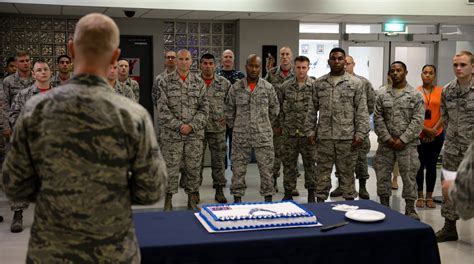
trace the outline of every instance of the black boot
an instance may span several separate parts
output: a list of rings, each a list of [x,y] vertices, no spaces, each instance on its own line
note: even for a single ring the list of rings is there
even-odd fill
[[[436,235],[437,242],[453,241],[457,241],[458,237],[456,225],[456,220],[453,220],[445,219],[445,223],[442,229],[437,232]]]
[[[197,206],[198,202],[198,192],[193,192],[195,193],[189,193],[188,196],[188,202],[187,209],[190,210],[199,210],[199,207]]]
[[[285,193],[283,198],[282,201],[289,200],[293,200],[292,195],[292,191],[290,190],[285,189]]]
[[[322,198],[319,198],[318,196],[317,201],[319,203],[323,203],[326,201]]]
[[[330,197],[338,197],[342,196],[342,188],[341,190],[340,185],[338,185],[338,186],[335,190],[330,193]]]
[[[314,203],[315,201],[315,190],[313,189],[308,189],[308,201],[306,202],[310,203]]]
[[[172,211],[172,198],[173,194],[167,193],[165,198],[164,211]]]
[[[366,189],[366,179],[359,179],[359,197],[362,199],[370,199],[370,196],[367,190]]]
[[[242,197],[240,196],[234,196],[234,203],[241,203],[242,201]]]
[[[227,200],[224,194],[223,189],[222,187],[216,187],[215,200],[219,203],[227,203]]]
[[[388,196],[380,196],[380,204],[384,205],[390,208],[390,197]]]
[[[264,197],[264,201],[267,202],[272,202],[272,195],[268,195]]]
[[[23,215],[22,217],[23,210],[15,210],[14,213],[13,219],[11,225],[11,232],[14,233],[18,233],[23,231]]]
[[[278,186],[277,181],[278,177],[273,176],[274,182],[274,187],[275,193],[278,193]]]

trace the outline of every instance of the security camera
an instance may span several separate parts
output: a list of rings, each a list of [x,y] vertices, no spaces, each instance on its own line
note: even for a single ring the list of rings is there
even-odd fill
[[[136,12],[131,10],[125,10],[123,11],[125,15],[125,16],[129,18],[134,17],[134,16]]]

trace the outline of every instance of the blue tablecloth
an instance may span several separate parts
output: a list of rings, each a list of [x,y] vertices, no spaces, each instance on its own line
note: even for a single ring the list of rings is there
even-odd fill
[[[386,214],[386,219],[380,222],[372,223],[363,223],[350,220],[350,224],[325,232],[321,232],[319,227],[281,229],[227,233],[217,233],[209,234],[190,211],[134,213],[134,221],[142,257],[142,263],[257,263],[261,264],[270,263],[382,263],[386,264],[395,263],[428,263],[433,264],[440,263],[439,251],[433,230],[430,226],[412,219],[370,200],[338,202],[357,205],[362,209],[370,209],[380,211]],[[345,221],[344,213],[332,210],[332,203],[304,204],[304,206],[314,212],[320,222],[324,225],[329,225]]]

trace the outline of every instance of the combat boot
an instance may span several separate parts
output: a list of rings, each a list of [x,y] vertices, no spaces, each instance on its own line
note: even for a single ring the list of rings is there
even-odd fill
[[[272,195],[268,195],[264,197],[264,201],[267,202],[272,202]]]
[[[234,203],[241,203],[242,201],[242,197],[240,196],[234,196]]]
[[[338,186],[335,190],[330,193],[330,197],[338,197],[342,196],[342,191],[340,187],[340,185],[338,185]]]
[[[14,233],[18,233],[23,231],[23,215],[22,217],[23,210],[15,210],[14,213],[13,219],[11,225],[11,232]]]
[[[315,201],[315,190],[313,189],[308,189],[308,201],[306,202],[310,203],[314,203]]]
[[[164,211],[172,211],[172,198],[173,194],[169,193],[167,193],[165,197]]]
[[[414,207],[414,200],[405,200],[406,204],[405,209],[405,215],[415,219],[419,221],[420,219]]]
[[[368,191],[366,189],[366,179],[359,179],[359,197],[362,199],[370,199],[370,197]]]
[[[322,198],[319,198],[318,196],[317,201],[319,203],[323,203],[326,201]]]
[[[3,222],[4,218],[3,220],[3,216],[0,216],[0,222]]]
[[[227,200],[224,194],[223,189],[222,187],[216,187],[215,200],[219,203],[227,203]]]
[[[390,197],[388,196],[380,196],[380,204],[384,205],[390,208]]]
[[[458,236],[456,228],[456,220],[453,220],[445,219],[445,223],[442,229],[437,232],[436,235],[437,242],[456,241],[458,240]]]
[[[292,196],[299,196],[300,195],[298,190],[297,189],[293,189],[295,190],[292,190]]]
[[[199,210],[199,207],[197,206],[198,202],[198,193],[196,192],[192,193],[189,193],[188,196],[188,200],[187,209],[190,210]]]
[[[289,200],[293,200],[292,195],[292,191],[287,189],[285,189],[285,193],[283,198],[282,201]]]

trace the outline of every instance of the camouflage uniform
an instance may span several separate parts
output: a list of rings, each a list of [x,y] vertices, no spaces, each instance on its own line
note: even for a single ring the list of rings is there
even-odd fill
[[[126,86],[128,85],[123,85],[117,80],[116,80],[113,88],[115,92],[121,95],[126,97],[135,102],[137,102],[135,95],[131,88],[132,87]]]
[[[297,175],[293,172],[298,171],[297,166],[298,154],[302,155],[305,172],[305,189],[315,189],[315,145],[309,145],[306,137],[304,133],[304,124],[309,102],[311,100],[313,79],[308,78],[303,86],[299,85],[295,77],[293,77],[283,83],[281,87],[280,101],[281,109],[279,116],[280,123],[283,129],[283,143],[281,151],[281,157],[283,162],[284,180],[284,189],[289,191],[296,189]]]
[[[273,195],[275,192],[273,185],[272,171],[274,156],[274,152],[272,138],[272,124],[276,121],[279,111],[279,105],[277,95],[271,84],[260,77],[254,90],[250,91],[246,79],[242,79],[238,81],[230,88],[225,109],[226,119],[228,126],[233,129],[233,136],[232,169],[233,170],[232,183],[230,189],[233,196],[244,196],[246,187],[245,178],[251,150],[255,150],[261,181],[260,194],[263,196]]]
[[[5,124],[8,123],[8,114],[3,111],[3,107],[5,103],[4,98],[5,98],[3,88],[3,80],[0,80],[0,128],[0,132],[3,132]],[[6,148],[5,143],[5,139],[3,135],[0,135],[0,191],[3,190],[2,185],[2,167],[5,155]]]
[[[8,118],[11,127],[15,127],[14,126],[18,118],[26,103],[29,99],[35,95],[40,93],[40,89],[34,84],[33,85],[26,89],[21,90],[15,97],[9,112]]]
[[[160,128],[158,121],[157,105],[159,94],[159,84],[160,80],[164,78],[168,75],[167,70],[166,70],[156,76],[152,87],[152,92],[151,92],[153,107],[154,105],[154,124],[156,136],[158,142],[161,147],[162,143],[160,139],[160,132],[159,134]]]
[[[60,72],[56,73],[53,77],[50,82],[52,87],[57,87],[66,83],[71,77],[71,75],[68,80],[64,81],[60,78],[59,73]]]
[[[281,94],[281,90],[280,86],[282,85],[284,81],[290,78],[294,77],[294,69],[295,68],[291,67],[287,75],[285,77],[279,65],[269,70],[265,78],[269,82],[273,85],[274,88],[277,93],[277,95]],[[284,140],[283,135],[273,135],[273,141],[275,153],[274,163],[273,170],[273,177],[276,178],[280,176],[280,170],[282,161],[281,160],[281,150]],[[275,128],[282,128],[282,123],[281,125],[278,119],[273,126]],[[298,175],[298,168],[292,173]]]
[[[123,82],[120,82],[118,79],[117,82],[123,86],[127,86],[133,92],[135,100],[133,101],[138,102],[140,97],[139,95],[140,89],[138,82],[134,80],[129,77]]]
[[[320,199],[326,200],[331,188],[331,174],[334,163],[340,172],[339,184],[345,199],[355,198],[354,173],[354,169],[357,156],[357,149],[351,146],[354,135],[363,140],[369,131],[369,121],[366,96],[363,88],[363,84],[361,80],[347,73],[345,73],[337,84],[333,84],[334,80],[330,74],[324,75],[313,84],[313,93],[305,123],[305,132],[307,136],[316,136],[317,142],[316,149],[316,160],[317,164],[316,171],[316,196]]]
[[[143,107],[113,93],[104,79],[97,76],[87,75],[77,75],[61,88],[33,97],[27,103],[17,122],[12,141],[12,147],[7,155],[4,167],[4,185],[7,196],[15,200],[36,202],[35,215],[30,237],[27,263],[140,263],[139,246],[136,239],[132,218],[131,204],[152,204],[159,200],[166,175],[165,165],[153,134],[153,127],[148,113]]]
[[[162,151],[167,165],[169,178],[168,181],[167,194],[174,194],[178,192],[178,180],[180,163],[183,159],[186,172],[187,184],[185,190],[187,194],[195,193],[199,191],[199,186],[204,134],[204,129],[208,120],[209,106],[208,100],[202,79],[197,75],[190,72],[184,82],[176,71],[159,81],[159,88],[157,106],[158,121],[161,128],[160,132],[163,145]],[[184,124],[189,124],[193,129],[189,135],[182,135],[179,128]]]
[[[8,114],[12,105],[13,101],[15,97],[20,91],[29,87],[34,84],[34,80],[31,75],[27,79],[23,79],[19,76],[18,72],[10,75],[6,77],[3,81],[3,90],[4,96],[3,113],[5,117],[4,124],[4,130],[12,129],[9,123]],[[10,201],[11,209],[13,211],[26,209],[28,207],[28,203],[24,202]],[[4,145],[9,145],[6,141]],[[8,147],[5,148],[8,149]]]
[[[464,158],[459,166],[457,171],[457,175],[454,183],[451,188],[450,195],[455,205],[456,212],[464,219],[469,219],[474,217],[474,152],[474,140],[468,149],[465,154]]]
[[[457,171],[458,168],[469,145],[474,139],[474,78],[469,87],[461,88],[455,79],[446,85],[442,92],[441,101],[441,113],[446,133],[443,152],[443,168],[452,171]],[[452,200],[448,200],[444,201],[441,210],[441,215],[445,218],[451,220],[458,220],[459,216],[456,214]]]
[[[226,151],[225,132],[225,115],[224,110],[226,97],[231,85],[229,81],[223,77],[215,75],[214,79],[209,87],[206,87],[207,91],[207,95],[209,102],[209,114],[206,127],[205,128],[205,136],[203,146],[203,157],[201,165],[201,183],[202,181],[202,172],[206,147],[208,144],[211,155],[211,162],[213,185],[214,188],[221,187],[225,187],[226,184],[224,160]],[[221,124],[220,120],[224,120],[224,123]]]
[[[402,91],[395,92],[393,88],[388,88],[380,93],[377,97],[374,115],[374,124],[379,143],[374,160],[374,168],[376,173],[377,183],[377,195],[381,197],[390,197],[392,193],[391,188],[391,175],[395,161],[398,161],[401,176],[403,183],[402,197],[407,200],[414,200],[417,198],[416,183],[416,175],[420,164],[416,147],[419,143],[419,135],[423,128],[424,120],[424,113],[425,109],[423,95],[417,90],[408,84]],[[398,138],[407,145],[401,150],[394,150],[386,145],[386,141],[393,138]]]

